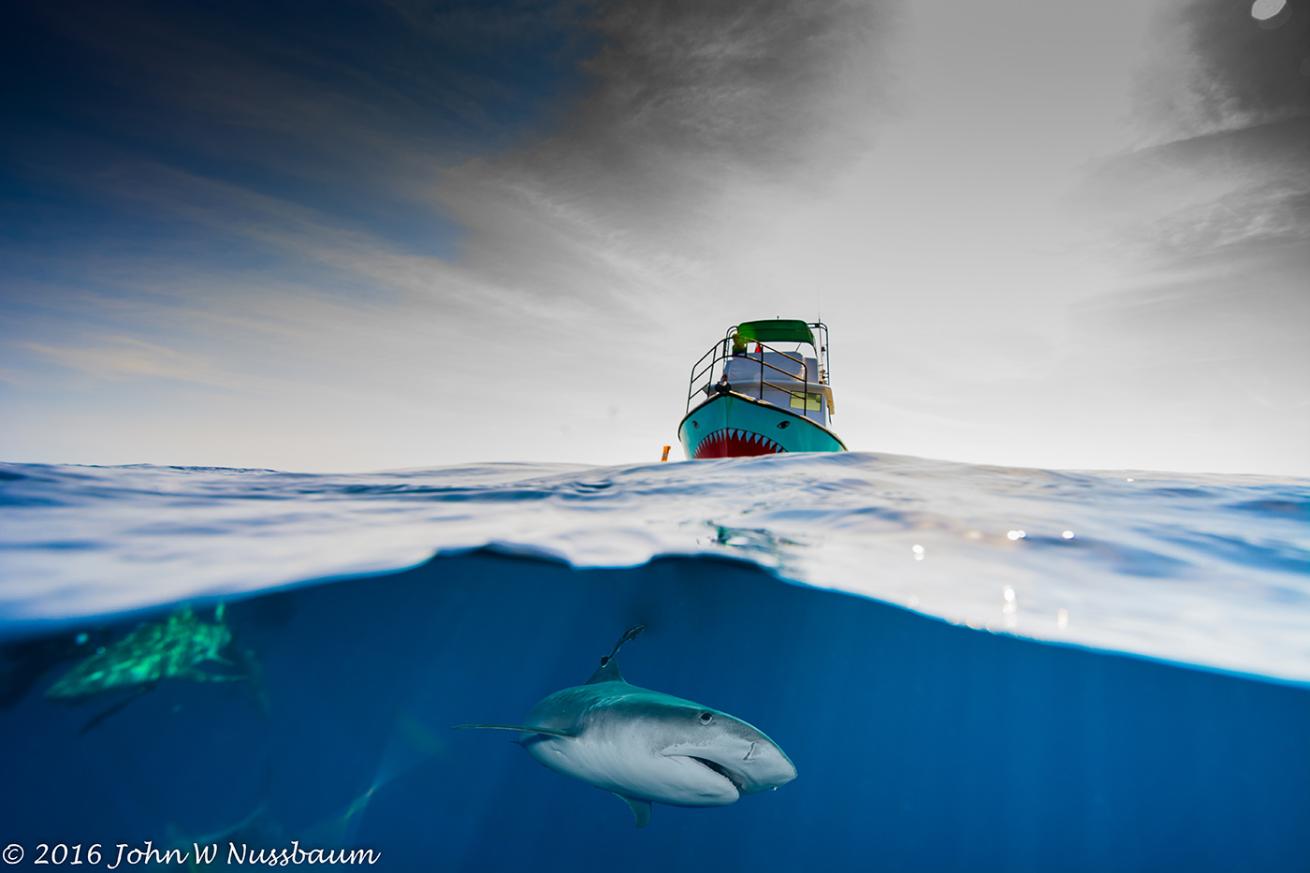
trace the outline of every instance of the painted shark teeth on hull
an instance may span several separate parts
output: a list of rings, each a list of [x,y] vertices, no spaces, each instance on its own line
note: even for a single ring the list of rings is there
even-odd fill
[[[725,428],[708,434],[696,447],[693,457],[698,459],[753,456],[786,452],[782,446],[768,437],[758,433],[737,428]]]

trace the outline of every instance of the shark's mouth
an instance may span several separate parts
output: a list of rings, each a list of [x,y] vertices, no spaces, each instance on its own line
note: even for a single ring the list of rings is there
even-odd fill
[[[736,788],[739,793],[744,792],[744,787],[742,782],[738,776],[718,763],[707,759],[694,756],[686,756],[691,760],[696,762],[727,780]]]

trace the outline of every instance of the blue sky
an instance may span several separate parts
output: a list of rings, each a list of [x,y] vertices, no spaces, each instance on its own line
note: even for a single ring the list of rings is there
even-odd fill
[[[690,364],[732,321],[822,313],[832,327],[837,429],[853,448],[1016,464],[1310,474],[1310,154],[1310,7],[1264,0],[1256,8],[1226,0],[1078,3],[649,2],[395,3],[364,4],[34,3],[13,7],[3,40],[5,137],[0,175],[0,457],[10,460],[367,469],[492,460],[646,461],[673,440]]]

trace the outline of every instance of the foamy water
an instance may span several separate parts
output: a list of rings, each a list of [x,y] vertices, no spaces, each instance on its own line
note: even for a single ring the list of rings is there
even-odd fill
[[[0,635],[13,636],[100,616],[222,595],[245,594],[332,577],[409,567],[435,555],[484,547],[555,558],[577,567],[627,567],[668,555],[718,555],[749,561],[796,582],[863,595],[973,627],[1302,682],[1310,676],[1310,482],[1254,477],[1059,471],[968,465],[898,456],[852,453],[616,467],[498,464],[350,475],[200,468],[0,465]]]

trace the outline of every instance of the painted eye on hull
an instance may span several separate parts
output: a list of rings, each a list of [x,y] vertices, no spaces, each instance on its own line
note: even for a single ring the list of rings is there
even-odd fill
[[[700,724],[707,725],[713,722],[714,718],[713,714],[709,712],[701,712],[699,715]]]

